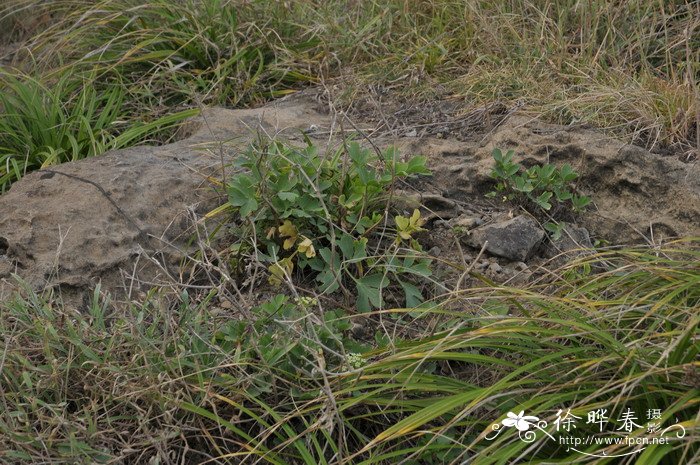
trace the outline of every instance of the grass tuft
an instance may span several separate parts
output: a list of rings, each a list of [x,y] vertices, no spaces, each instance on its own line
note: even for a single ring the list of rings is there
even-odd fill
[[[110,150],[122,148],[138,142],[144,142],[168,131],[181,121],[198,113],[197,109],[173,113],[150,121],[122,121],[126,95],[118,84],[98,92],[88,80],[78,82],[65,75],[57,82],[49,85],[29,76],[9,74],[1,74],[0,81],[3,91],[0,96],[0,193],[29,172],[48,166],[98,155]]]

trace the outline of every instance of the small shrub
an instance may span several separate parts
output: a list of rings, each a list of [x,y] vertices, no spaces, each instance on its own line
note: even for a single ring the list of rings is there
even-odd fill
[[[536,165],[526,170],[521,165],[513,161],[514,151],[510,150],[504,155],[500,149],[496,148],[492,153],[495,163],[491,175],[497,182],[495,190],[486,195],[492,198],[502,194],[504,201],[510,201],[525,207],[532,214],[537,217],[543,216],[550,219],[544,226],[551,233],[553,238],[557,239],[561,234],[564,224],[558,221],[554,216],[561,215],[562,210],[569,210],[575,213],[583,211],[590,203],[590,197],[576,194],[572,184],[579,176],[568,163],[558,168],[552,164]],[[554,205],[558,206],[558,212],[554,215],[549,214]]]
[[[277,142],[272,142],[261,147],[253,147],[242,157],[238,166],[246,170],[235,175],[228,188],[229,202],[244,217],[248,218],[255,231],[238,231],[238,237],[256,237],[257,259],[269,265],[270,280],[274,285],[290,279],[295,269],[312,274],[320,293],[331,293],[340,289],[349,297],[348,285],[357,292],[357,308],[362,311],[383,305],[382,293],[390,284],[402,287],[408,307],[417,304],[422,300],[421,291],[410,281],[415,277],[426,277],[430,275],[429,261],[421,257],[421,247],[412,235],[420,230],[423,221],[418,210],[409,218],[395,217],[396,230],[386,229],[385,213],[390,189],[397,180],[428,173],[425,157],[414,157],[402,162],[396,149],[389,149],[380,155],[355,143],[324,158],[312,144],[300,150]]]

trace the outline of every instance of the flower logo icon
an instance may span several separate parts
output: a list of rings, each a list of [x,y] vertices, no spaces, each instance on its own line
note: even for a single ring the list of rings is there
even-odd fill
[[[532,423],[535,423],[539,421],[539,418],[534,416],[524,416],[525,411],[520,411],[520,413],[516,415],[515,413],[511,412],[507,412],[507,417],[502,422],[503,426],[510,427],[516,427],[520,432],[528,431]]]

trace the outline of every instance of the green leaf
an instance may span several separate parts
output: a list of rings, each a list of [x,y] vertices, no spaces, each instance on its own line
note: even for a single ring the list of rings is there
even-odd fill
[[[338,243],[343,255],[344,260],[349,260],[353,258],[354,252],[354,241],[351,235],[343,233]]]
[[[400,230],[404,230],[408,228],[409,224],[409,218],[401,216],[396,216],[395,219],[396,224],[398,229]]]
[[[566,189],[555,188],[553,191],[556,197],[556,198],[559,202],[563,202],[572,198],[572,194]]]
[[[555,166],[554,166],[550,164],[546,164],[539,167],[538,166],[538,171],[539,177],[543,180],[547,181],[551,180],[556,170]]]
[[[366,253],[366,245],[368,241],[367,237],[363,237],[358,240],[354,241],[353,246],[354,249],[353,254],[353,260],[358,260],[366,258],[367,254]]]
[[[289,192],[283,191],[282,192],[278,192],[277,195],[280,199],[287,201],[292,202],[296,201],[299,197],[299,194],[293,192]]]
[[[498,162],[502,162],[503,160],[503,156],[501,150],[498,148],[494,148],[492,152],[492,156],[494,160]]]
[[[508,164],[504,166],[504,170],[507,176],[509,177],[514,175],[519,171],[520,167],[519,165],[515,164]]]
[[[560,171],[560,175],[563,182],[568,182],[572,181],[578,178],[578,175],[572,168],[569,164],[565,164],[561,167]]]
[[[411,158],[408,162],[407,172],[409,175],[413,174],[426,175],[430,175],[431,171],[427,167],[427,158],[423,156],[417,156]]]
[[[413,264],[407,272],[418,275],[424,277],[428,277],[432,275],[432,271],[430,267],[430,260],[424,259]]]
[[[583,209],[590,204],[590,198],[586,196],[577,196],[575,195],[571,198],[573,206],[575,210],[579,211]]]
[[[552,205],[549,202],[553,194],[549,191],[546,191],[539,195],[535,200],[536,204],[541,208],[545,210],[550,210]]]
[[[562,233],[564,228],[564,223],[550,222],[544,223],[544,228],[551,233],[551,238],[555,241],[561,238]]]
[[[414,285],[410,283],[399,280],[398,281],[403,290],[405,295],[406,307],[409,308],[413,308],[419,306],[423,301],[423,297],[421,291]]]
[[[381,307],[383,303],[382,296],[382,288],[386,286],[388,280],[380,273],[377,273],[355,280],[358,295],[357,298],[357,309],[361,312],[368,312],[373,308],[377,308]]]
[[[534,188],[531,180],[524,176],[519,176],[514,178],[514,187],[513,185],[514,190],[525,193],[531,192]]]
[[[340,286],[332,269],[326,268],[317,275],[316,280],[319,284],[319,288],[322,293],[332,293],[336,291]]]

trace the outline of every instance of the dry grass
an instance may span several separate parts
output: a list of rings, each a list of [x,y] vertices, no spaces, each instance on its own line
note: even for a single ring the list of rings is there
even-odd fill
[[[420,309],[385,309],[364,315],[319,313],[320,308],[277,297],[259,308],[244,303],[249,317],[244,321],[217,306],[211,294],[195,299],[185,293],[173,298],[152,293],[145,303],[116,309],[96,291],[91,308],[81,313],[29,292],[26,298],[0,304],[1,385],[0,396],[0,461],[16,463],[160,463],[388,464],[393,463],[509,463],[523,453],[534,460],[557,459],[566,463],[610,463],[555,446],[541,435],[534,450],[508,432],[492,442],[483,438],[507,411],[525,410],[550,422],[558,408],[570,408],[578,417],[599,406],[610,409],[611,418],[627,406],[638,412],[661,408],[664,427],[679,421],[687,434],[665,446],[648,446],[642,455],[615,463],[688,464],[698,461],[698,309],[698,241],[684,241],[662,247],[610,251],[584,258],[552,274],[558,276],[522,289],[503,287],[477,287],[451,294],[449,303]],[[369,339],[361,340],[350,328],[356,322],[370,329]],[[628,449],[611,446],[594,452],[623,453]]]
[[[54,0],[46,4],[60,20],[30,43],[29,49],[44,68],[80,64],[100,67],[148,89],[162,100],[145,98],[145,109],[161,101],[201,101],[234,105],[254,104],[306,82],[324,82],[348,106],[371,90],[416,98],[452,97],[463,101],[465,110],[496,100],[519,106],[526,112],[565,124],[588,123],[652,148],[673,146],[686,152],[698,143],[700,56],[700,3],[687,0],[678,2],[513,0],[492,3],[457,0],[328,1],[256,2],[218,0],[205,8],[203,3],[184,0],[178,2],[119,0],[92,2],[84,0]],[[14,4],[27,5],[31,0],[14,0]]]

